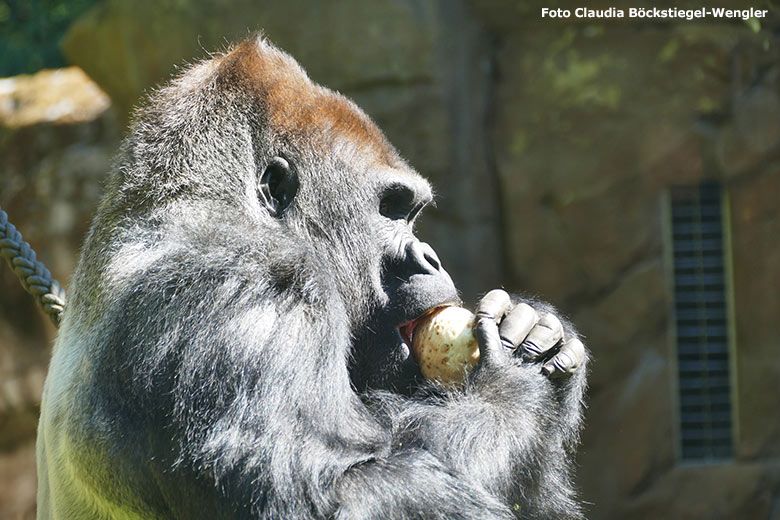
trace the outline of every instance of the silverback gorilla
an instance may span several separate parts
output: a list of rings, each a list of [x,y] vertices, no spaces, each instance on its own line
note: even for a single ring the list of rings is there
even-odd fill
[[[366,114],[342,96],[313,83],[293,59],[260,38],[252,38],[226,53],[196,65],[154,95],[138,114],[121,151],[71,284],[69,305],[56,343],[44,393],[38,438],[39,518],[204,519],[236,518],[293,519],[445,519],[582,518],[570,481],[581,418],[586,352],[575,331],[547,304],[491,290],[478,304],[476,332],[482,357],[461,390],[439,390],[425,383],[407,347],[416,319],[433,307],[458,301],[457,291],[432,248],[413,236],[414,219],[432,198],[430,186],[403,161]]]

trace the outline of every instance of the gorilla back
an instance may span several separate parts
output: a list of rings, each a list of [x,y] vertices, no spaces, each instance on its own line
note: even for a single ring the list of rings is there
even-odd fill
[[[407,347],[416,319],[434,307],[458,301],[456,289],[431,247],[414,237],[413,222],[432,197],[429,185],[401,159],[370,119],[346,98],[313,83],[293,59],[260,38],[252,38],[226,53],[196,65],[156,93],[136,116],[84,246],[46,381],[38,437],[38,518],[339,518],[581,518],[570,484],[569,457],[577,442],[584,385],[584,350],[569,325],[555,320],[560,333],[534,356],[522,344],[533,332],[507,340],[518,329],[520,304],[554,321],[553,308],[538,302],[482,300],[480,347],[483,358],[462,390],[443,392],[427,386]]]

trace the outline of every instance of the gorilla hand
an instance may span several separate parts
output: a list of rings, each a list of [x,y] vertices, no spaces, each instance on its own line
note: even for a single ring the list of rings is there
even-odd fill
[[[475,335],[479,344],[482,363],[488,366],[504,365],[512,358],[520,357],[524,362],[542,363],[542,372],[549,377],[558,377],[574,373],[584,363],[586,355],[583,343],[573,334],[565,334],[562,322],[547,305],[537,310],[523,300],[515,304],[507,292],[497,289],[488,293],[479,303],[476,313]]]

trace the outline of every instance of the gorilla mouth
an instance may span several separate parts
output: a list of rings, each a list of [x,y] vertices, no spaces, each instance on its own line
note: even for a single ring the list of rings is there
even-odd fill
[[[435,306],[426,311],[418,317],[400,324],[397,328],[402,341],[411,349],[415,328],[420,321],[437,310],[451,305],[453,304],[444,304]]]
[[[420,318],[418,318],[405,322],[398,326],[398,331],[402,341],[404,343],[411,348],[412,343],[413,333],[415,327]]]

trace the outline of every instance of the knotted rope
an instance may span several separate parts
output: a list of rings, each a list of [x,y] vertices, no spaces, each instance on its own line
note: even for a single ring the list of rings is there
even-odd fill
[[[35,297],[38,304],[51,319],[57,327],[59,327],[65,305],[65,291],[56,280],[52,279],[49,270],[37,259],[35,253],[28,243],[23,240],[22,236],[9,221],[7,215],[0,206],[0,252],[20,280],[25,290]]]

